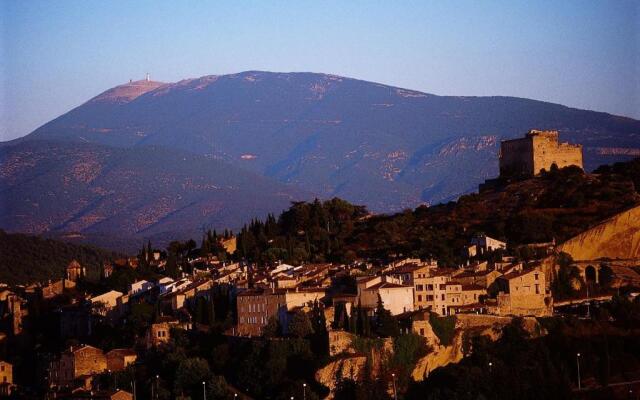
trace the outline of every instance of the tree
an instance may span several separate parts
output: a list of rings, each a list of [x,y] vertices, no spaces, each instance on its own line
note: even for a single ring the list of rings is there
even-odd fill
[[[179,277],[179,271],[177,263],[177,257],[175,253],[175,252],[170,250],[169,253],[166,264],[165,265],[165,271],[167,275],[174,279],[178,279]]]
[[[399,335],[399,327],[396,319],[392,316],[390,311],[384,308],[384,305],[380,295],[378,293],[378,301],[375,313],[376,315],[376,332],[379,336],[384,337],[395,337]]]
[[[210,379],[211,375],[208,363],[205,359],[194,357],[196,358],[188,358],[180,362],[176,371],[174,387],[174,392],[177,394],[185,394],[194,396],[196,398],[201,398],[202,390],[202,382],[206,382]]]
[[[288,331],[290,336],[301,338],[305,337],[313,333],[313,329],[312,324],[308,316],[305,312],[301,310],[297,310],[294,314],[290,322],[289,321]]]
[[[267,338],[271,338],[279,336],[281,331],[279,320],[274,316],[270,316],[267,322],[267,323],[263,329],[263,336]]]
[[[601,263],[598,273],[599,282],[602,288],[606,289],[610,288],[614,277],[614,273],[611,267],[605,263]]]

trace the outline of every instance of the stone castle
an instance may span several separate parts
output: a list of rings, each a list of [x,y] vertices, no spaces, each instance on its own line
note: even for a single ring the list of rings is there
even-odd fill
[[[499,162],[500,170],[500,177],[528,177],[538,175],[543,169],[549,171],[553,164],[560,168],[574,165],[583,168],[582,146],[565,143],[559,143],[558,136],[558,131],[550,131],[530,130],[524,138],[502,141],[501,145]]]

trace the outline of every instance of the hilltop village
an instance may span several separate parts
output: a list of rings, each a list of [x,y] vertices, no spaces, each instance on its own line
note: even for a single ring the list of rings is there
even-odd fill
[[[412,246],[404,242],[393,249],[376,244],[383,236],[349,230],[348,237],[366,237],[370,247],[359,250],[346,235],[353,222],[376,219],[360,208],[336,201],[296,204],[277,220],[272,215],[265,222],[254,221],[237,234],[227,231],[204,234],[200,247],[195,241],[173,242],[166,250],[145,243],[137,256],[105,260],[98,271],[73,260],[67,265],[61,278],[0,288],[0,394],[28,399],[427,398],[427,394],[440,393],[441,398],[458,398],[442,391],[443,383],[457,374],[456,369],[475,363],[486,373],[508,373],[513,367],[500,364],[499,347],[507,348],[517,341],[519,350],[564,333],[559,326],[573,322],[578,332],[598,320],[597,333],[605,331],[613,344],[621,323],[628,334],[640,319],[640,206],[628,207],[577,232],[574,223],[550,240],[526,241],[526,233],[548,239],[536,221],[520,228],[528,231],[514,241],[465,227],[452,233],[459,244],[428,255],[418,249],[436,249],[438,237]],[[480,192],[501,192],[526,180],[582,176],[582,147],[558,142],[558,132],[530,131],[524,138],[501,143],[500,178],[484,183]],[[608,389],[610,383],[635,381],[639,373],[637,354],[625,355],[627,362],[614,367],[607,358],[606,380],[599,377],[600,348],[574,351],[578,339],[562,345],[569,355],[547,398],[565,398]],[[300,229],[300,221],[313,221],[313,229]]]

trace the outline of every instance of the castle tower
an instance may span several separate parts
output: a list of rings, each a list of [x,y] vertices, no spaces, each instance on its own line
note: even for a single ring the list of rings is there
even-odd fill
[[[145,79],[148,83],[150,80],[150,74],[148,73],[146,73],[146,77]]]
[[[66,279],[74,282],[83,277],[84,277],[85,273],[85,268],[80,265],[78,261],[74,260],[72,260],[69,264],[66,269]]]
[[[543,170],[549,171],[554,164],[559,168],[570,166],[576,166],[583,168],[582,146],[559,142],[559,136],[558,131],[552,131],[530,130],[524,138],[502,141],[500,152],[500,177],[528,177],[537,175]]]

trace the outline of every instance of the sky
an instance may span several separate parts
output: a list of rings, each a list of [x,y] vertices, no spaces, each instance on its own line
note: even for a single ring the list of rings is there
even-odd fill
[[[378,1],[257,1],[64,1],[0,0],[0,142],[22,136],[109,88],[150,74],[153,80],[169,82],[206,75],[233,73],[249,70],[322,72],[346,76],[442,95],[499,95],[525,97],[640,119],[640,1],[571,1]]]

